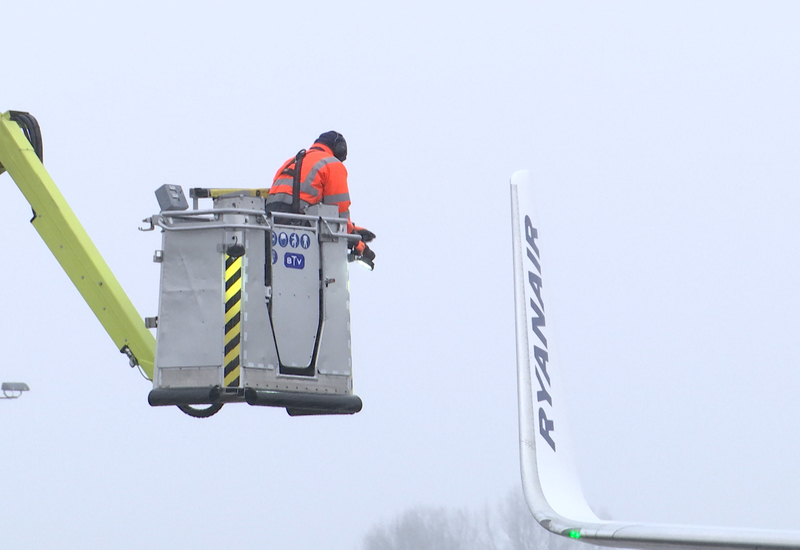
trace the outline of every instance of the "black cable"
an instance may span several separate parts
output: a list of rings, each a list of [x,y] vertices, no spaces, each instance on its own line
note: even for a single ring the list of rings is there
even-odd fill
[[[18,123],[26,137],[32,146],[39,159],[43,162],[43,146],[42,137],[39,124],[35,117],[26,112],[14,111],[9,111],[10,116],[10,120]]]

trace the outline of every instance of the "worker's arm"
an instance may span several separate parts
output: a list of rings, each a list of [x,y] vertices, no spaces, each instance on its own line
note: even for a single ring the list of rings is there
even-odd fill
[[[145,326],[139,314],[49,175],[20,126],[12,118],[18,118],[24,126],[36,120],[26,113],[21,116],[10,111],[0,115],[0,164],[8,172],[34,210],[33,225],[114,342],[117,348],[141,366],[147,376],[152,379],[155,353],[155,339]]]
[[[326,165],[320,170],[321,176],[323,203],[338,206],[339,217],[347,219],[347,233],[353,232],[354,226],[350,219],[350,215],[349,208],[351,203],[347,179],[348,174],[346,169],[342,163],[334,161]]]
[[[361,234],[362,240],[354,244],[354,254],[373,270],[375,254],[366,244],[375,238],[375,234],[366,229],[355,226],[350,219],[349,208],[351,204],[347,179],[347,170],[341,162],[333,162],[323,167],[322,181],[323,185],[323,203],[337,205],[340,217],[347,219],[347,232]]]

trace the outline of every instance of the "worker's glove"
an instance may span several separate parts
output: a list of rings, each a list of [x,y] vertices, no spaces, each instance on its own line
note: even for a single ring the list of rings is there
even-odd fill
[[[364,242],[358,241],[352,248],[348,256],[348,262],[357,261],[366,267],[371,271],[374,270],[374,264],[375,254]]]
[[[366,247],[366,244],[362,241],[356,241],[355,243],[351,245],[352,249],[353,255],[357,257],[362,255]]]
[[[353,233],[359,234],[362,238],[362,242],[368,243],[375,239],[376,235],[368,229],[356,226],[354,226]]]
[[[366,245],[364,244],[364,248],[361,254],[357,257],[357,261],[364,265],[370,269],[370,271],[374,270],[374,260],[376,256],[374,252]]]
[[[349,245],[350,249],[348,256],[348,262],[357,261],[372,271],[374,268],[375,253],[362,241],[358,241]]]

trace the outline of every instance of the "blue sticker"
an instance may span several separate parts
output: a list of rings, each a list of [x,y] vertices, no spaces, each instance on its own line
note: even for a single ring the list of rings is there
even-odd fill
[[[272,264],[274,264],[276,263],[278,259],[278,256],[277,252],[273,249],[271,252],[272,260]]]
[[[285,267],[295,269],[303,269],[305,264],[305,257],[301,254],[289,253],[285,253],[284,258],[284,263]]]
[[[286,233],[282,231],[279,236],[279,243],[281,247],[286,247],[288,243],[288,237]]]
[[[292,248],[296,248],[299,244],[299,238],[297,234],[296,233],[292,233],[289,238],[289,242]]]
[[[272,233],[271,231],[271,245],[274,247],[277,243],[278,238],[277,234],[273,231]]]
[[[300,243],[303,249],[308,249],[310,245],[310,238],[308,234],[302,234],[301,238],[300,239]]]

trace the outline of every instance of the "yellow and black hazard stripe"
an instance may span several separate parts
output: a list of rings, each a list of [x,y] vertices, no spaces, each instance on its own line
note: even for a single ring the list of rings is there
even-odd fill
[[[225,268],[225,316],[224,383],[224,387],[238,387],[240,383],[241,326],[242,275],[243,257],[234,258],[226,255]]]

